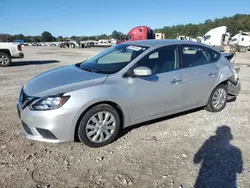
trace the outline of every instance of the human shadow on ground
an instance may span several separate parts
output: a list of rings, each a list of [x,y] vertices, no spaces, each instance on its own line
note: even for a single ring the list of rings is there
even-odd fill
[[[241,150],[235,146],[231,145],[230,141],[233,140],[233,136],[231,133],[230,127],[224,125],[219,127],[218,127],[216,131],[216,135],[212,136],[207,140],[204,143],[199,150],[195,155],[193,161],[196,164],[201,163],[201,165],[199,173],[195,183],[194,188],[237,188],[237,174],[242,173],[243,167],[243,163],[242,159]]]

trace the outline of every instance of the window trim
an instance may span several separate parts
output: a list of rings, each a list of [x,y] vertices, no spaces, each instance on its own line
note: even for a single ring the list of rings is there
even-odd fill
[[[197,67],[211,64],[216,63],[218,63],[216,62],[220,59],[221,55],[221,54],[216,51],[212,49],[201,45],[193,44],[183,44],[179,45],[179,55],[181,59],[181,69],[184,69]],[[216,61],[210,61],[210,62],[206,64],[198,65],[190,67],[184,67],[183,55],[183,51],[184,47],[190,47],[188,46],[193,47],[202,48],[206,50],[207,50],[208,53],[210,53],[209,50],[215,52],[213,53],[217,53],[218,55],[218,57]]]
[[[174,71],[177,71],[182,69],[181,62],[180,49],[180,45],[178,44],[173,44],[169,45],[161,46],[157,48],[152,50],[147,53],[142,57],[134,63],[134,65],[129,68],[123,75],[122,77],[126,78],[129,77],[137,77],[131,73],[137,66],[140,61],[146,56],[150,54],[152,54],[156,52],[156,51],[160,49],[170,47],[174,47],[172,46],[176,47],[177,52],[176,53],[177,62],[179,65],[179,67],[180,68],[169,71],[155,74],[157,75],[166,73]]]

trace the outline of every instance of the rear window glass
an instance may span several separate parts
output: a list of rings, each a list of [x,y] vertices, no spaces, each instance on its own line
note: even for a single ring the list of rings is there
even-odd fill
[[[193,46],[189,45],[185,46],[185,44],[182,49],[182,55],[184,68],[198,66],[208,64],[214,62],[215,62],[219,59],[220,55],[219,53],[211,49],[201,46]]]

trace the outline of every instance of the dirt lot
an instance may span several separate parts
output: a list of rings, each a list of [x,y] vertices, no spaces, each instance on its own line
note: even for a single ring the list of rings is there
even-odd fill
[[[237,55],[236,63],[241,67],[240,76],[242,83],[242,92],[235,102],[229,103],[224,111],[217,113],[210,113],[204,110],[198,110],[146,123],[127,131],[115,142],[103,148],[93,149],[79,143],[51,144],[27,140],[19,134],[19,122],[16,111],[16,104],[21,86],[34,76],[42,72],[59,66],[76,63],[96,53],[101,49],[62,49],[50,47],[24,47],[25,58],[17,61],[13,66],[6,68],[0,68],[0,170],[0,187],[16,188],[23,187],[50,187],[54,188],[67,187],[138,187],[149,188],[158,187],[177,188],[181,187],[185,188],[194,187],[195,182],[205,179],[208,187],[215,187],[217,180],[225,180],[219,184],[232,188],[235,183],[240,187],[245,188],[250,187],[250,123],[250,66],[250,52]],[[216,136],[216,129],[221,126],[228,126],[218,130]],[[201,167],[202,159],[205,164]]]

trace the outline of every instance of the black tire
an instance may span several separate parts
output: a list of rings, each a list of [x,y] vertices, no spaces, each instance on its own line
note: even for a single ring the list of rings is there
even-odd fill
[[[10,66],[11,62],[11,58],[10,55],[4,52],[0,52],[0,65],[1,67],[5,67]]]
[[[109,144],[113,142],[119,135],[121,128],[121,120],[119,115],[116,109],[107,104],[102,104],[95,106],[85,113],[81,120],[80,121],[77,132],[79,140],[87,146],[95,148],[104,146]],[[113,133],[110,138],[102,142],[97,143],[90,140],[87,135],[86,131],[86,127],[88,122],[92,116],[93,116],[97,113],[103,111],[108,112],[114,116],[116,123],[115,129]]]
[[[241,47],[240,46],[239,51],[245,53],[246,52],[246,48],[245,47]]]
[[[213,91],[210,96],[207,106],[205,108],[207,111],[212,112],[218,112],[222,111],[225,107],[227,103],[228,94],[227,87],[223,84],[221,84],[217,86]],[[213,103],[213,97],[215,94],[219,89],[223,89],[225,92],[225,96],[226,94],[225,99],[226,99],[223,105],[219,108],[215,108],[215,107]]]

